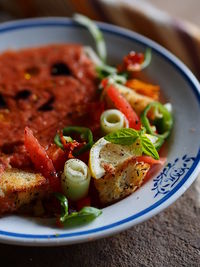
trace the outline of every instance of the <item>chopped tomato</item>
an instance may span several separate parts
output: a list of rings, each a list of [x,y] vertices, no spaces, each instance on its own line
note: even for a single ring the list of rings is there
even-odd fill
[[[49,183],[50,186],[53,191],[58,191],[60,188],[60,182],[57,176],[52,160],[48,157],[47,153],[43,147],[39,144],[38,140],[34,136],[32,131],[27,127],[25,129],[25,134],[24,138],[25,147],[37,171],[39,171],[44,177],[48,179]]]
[[[139,162],[143,162],[147,163],[151,165],[157,164],[162,165],[164,165],[166,161],[166,157],[165,159],[164,157],[159,159],[160,160],[156,160],[149,156],[139,156],[141,157],[137,157],[137,161]]]
[[[68,158],[66,154],[62,149],[58,147],[54,144],[51,144],[48,149],[47,152],[47,153],[49,157],[52,161],[55,168],[57,172],[62,171],[63,171],[65,162],[66,162]]]
[[[109,85],[107,88],[107,94],[112,101],[116,107],[118,109],[124,114],[127,119],[129,123],[129,127],[134,129],[139,130],[141,129],[141,123],[139,118],[135,111],[134,111],[129,103],[118,91],[113,85]]]
[[[101,84],[100,84],[102,88],[105,88],[108,84],[108,78],[104,78],[101,82]]]
[[[166,158],[160,158],[160,160],[156,160],[148,156],[142,156],[137,158],[137,161],[142,161],[151,165],[150,168],[145,177],[145,181],[147,181],[153,177],[154,176],[158,174],[161,170],[166,161]]]
[[[128,71],[133,71],[137,70],[137,71],[141,70],[141,65],[144,61],[144,54],[142,53],[136,53],[135,51],[131,51],[128,55],[123,58],[123,63],[117,67],[119,72]]]
[[[82,209],[82,208],[87,206],[91,206],[91,199],[88,195],[87,197],[81,199],[76,202],[77,209],[78,211]]]
[[[74,157],[73,153],[75,149],[81,148],[85,143],[84,142],[82,143],[77,142],[79,141],[74,140],[71,142],[67,142],[64,137],[62,133],[60,133],[60,138],[61,142],[63,145],[65,153],[66,154],[68,159],[70,159],[74,158]]]

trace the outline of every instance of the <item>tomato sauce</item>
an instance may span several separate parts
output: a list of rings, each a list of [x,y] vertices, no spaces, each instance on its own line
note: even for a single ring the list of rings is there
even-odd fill
[[[88,110],[88,104],[96,102],[97,94],[97,80],[94,66],[85,54],[81,45],[64,44],[62,45],[51,45],[38,48],[33,48],[16,51],[8,51],[0,55],[0,153],[0,159],[7,159],[12,167],[25,168],[31,167],[31,162],[24,148],[24,128],[27,126],[32,129],[39,142],[46,148],[52,142],[57,130],[61,129],[65,126],[70,125],[82,125],[87,115],[91,110]]]

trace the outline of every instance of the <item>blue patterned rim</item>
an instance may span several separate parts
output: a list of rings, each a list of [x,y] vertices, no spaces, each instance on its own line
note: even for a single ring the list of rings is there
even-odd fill
[[[104,231],[109,229],[118,227],[126,223],[133,221],[146,214],[154,210],[173,196],[186,182],[195,171],[197,166],[200,161],[200,148],[196,156],[192,165],[186,174],[176,186],[166,195],[161,199],[152,205],[145,209],[131,216],[117,222],[90,230],[56,235],[45,235],[23,234],[11,232],[4,231],[0,230],[0,235],[10,237],[24,238],[31,239],[58,239],[68,237],[82,236],[86,235],[93,234]],[[151,47],[154,52],[166,60],[181,74],[190,86],[192,90],[195,95],[198,102],[200,105],[200,94],[199,83],[190,71],[174,56],[166,50],[152,41],[138,34],[125,30],[119,28],[108,24],[99,23],[99,26],[103,32],[119,36],[126,39],[130,40],[145,46]],[[49,18],[45,19],[35,19],[25,20],[14,22],[10,22],[0,25],[0,33],[12,31],[25,28],[48,27],[54,26],[55,27],[71,27],[73,28],[82,26],[74,24],[70,19],[56,18]],[[194,177],[191,182],[196,178]]]

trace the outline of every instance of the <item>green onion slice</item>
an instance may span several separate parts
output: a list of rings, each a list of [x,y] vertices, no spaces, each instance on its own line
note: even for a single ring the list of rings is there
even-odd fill
[[[151,48],[147,48],[145,52],[144,58],[145,58],[143,63],[141,65],[141,69],[143,69],[147,67],[150,63],[152,58]]]
[[[170,135],[173,124],[173,119],[172,114],[168,111],[166,107],[164,107],[161,103],[157,102],[152,102],[146,107],[141,115],[141,121],[143,125],[146,129],[147,133],[153,135],[157,136],[159,139],[159,143],[158,141],[157,147],[161,146],[165,139]],[[151,109],[154,113],[154,121],[153,119],[152,124],[151,126],[148,116],[147,118],[148,113]],[[158,132],[157,134],[154,129],[155,127]]]
[[[95,23],[87,17],[80,14],[75,14],[74,16],[74,20],[78,23],[86,27],[89,31],[93,37],[96,43],[97,52],[101,60],[104,62],[106,61],[107,54],[106,51],[106,47],[102,32],[99,29]]]

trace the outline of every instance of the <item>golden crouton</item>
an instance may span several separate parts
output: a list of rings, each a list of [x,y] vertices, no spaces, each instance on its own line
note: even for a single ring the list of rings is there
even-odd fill
[[[126,99],[130,104],[139,116],[142,111],[143,111],[148,104],[156,100],[154,100],[154,99],[144,95],[138,93],[131,89],[124,87],[116,87],[118,90]]]
[[[117,166],[114,172],[111,172],[107,174],[102,178],[98,179],[95,179],[94,182],[96,188],[99,194],[99,198],[102,204],[107,204],[112,203],[123,198],[128,195],[132,193],[139,187],[140,187],[150,167],[150,165],[146,163],[142,162],[137,162],[134,157],[126,160],[122,163]]]
[[[40,174],[37,174],[23,171],[16,169],[8,169],[1,175],[0,180],[0,214],[12,212],[18,210],[22,206],[31,202],[32,200],[37,199],[42,197],[46,194],[49,189],[47,180]]]

